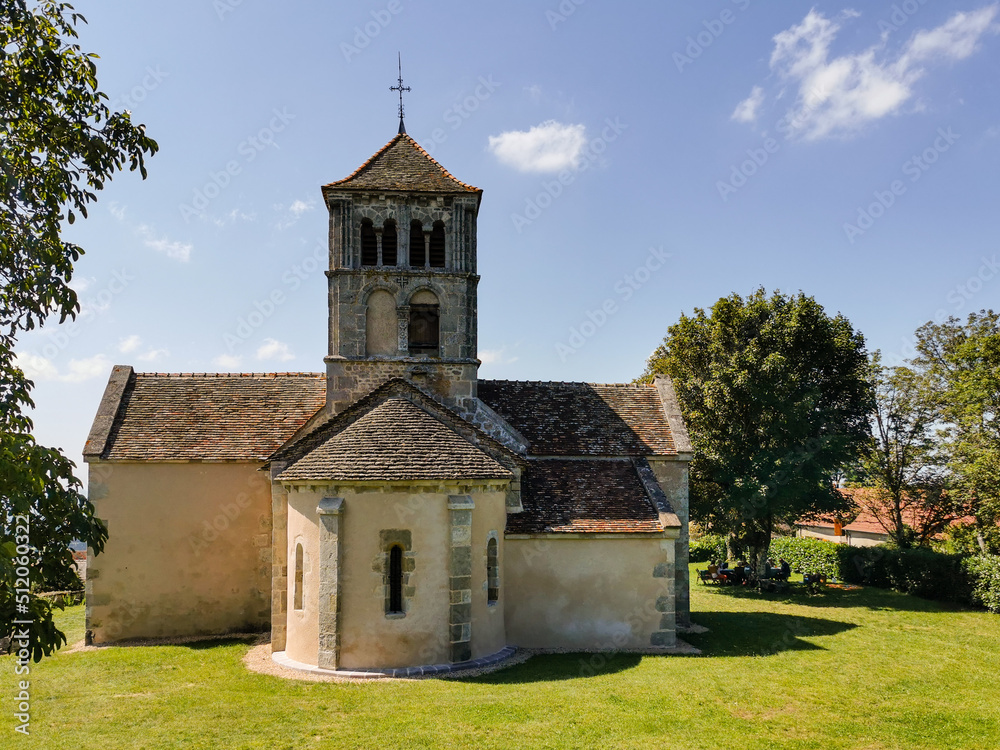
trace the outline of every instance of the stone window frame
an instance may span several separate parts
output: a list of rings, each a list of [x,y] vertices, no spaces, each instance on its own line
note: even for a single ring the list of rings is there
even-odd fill
[[[442,292],[429,285],[422,285],[412,290],[406,303],[407,313],[407,353],[411,356],[420,356],[434,358],[442,357],[441,324],[441,306]],[[433,320],[433,324],[436,328],[436,346],[423,345],[418,347],[413,344],[413,324],[415,315],[424,315]],[[421,292],[428,292],[435,297],[436,303],[414,303],[413,301]]]
[[[412,535],[409,529],[384,529],[379,532],[379,554],[375,564],[376,571],[381,573],[383,583],[384,615],[386,619],[404,619],[410,610],[415,590],[410,578],[416,566],[412,548]],[[392,610],[390,570],[390,557],[393,546],[402,549],[400,592],[402,610]]]
[[[487,607],[495,607],[499,602],[500,588],[499,536],[497,531],[492,530],[487,534],[486,551],[486,575]],[[493,563],[491,567],[490,555],[491,544],[493,548]]]
[[[378,210],[367,207],[361,207],[358,211],[356,236],[357,248],[357,258],[360,268],[395,268],[403,266],[400,250],[400,222],[394,211]],[[396,259],[394,263],[388,264],[384,262],[383,253],[383,240],[385,227],[390,221],[393,225],[396,243]],[[364,263],[364,246],[363,235],[366,224],[370,226],[375,235],[376,247],[376,264]]]

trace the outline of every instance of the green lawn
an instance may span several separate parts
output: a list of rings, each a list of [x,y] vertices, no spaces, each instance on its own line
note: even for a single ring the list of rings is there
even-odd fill
[[[32,668],[32,718],[30,739],[13,733],[13,663],[1,659],[4,704],[0,724],[0,748],[213,748],[572,748],[1000,748],[1000,616],[951,608],[881,590],[827,591],[812,598],[799,588],[781,597],[766,598],[695,584],[692,593],[695,618],[712,632],[687,639],[705,652],[699,657],[612,656],[590,676],[590,655],[539,656],[522,665],[477,679],[345,684],[293,682],[247,672],[241,662],[247,642],[227,641],[184,646],[127,648],[58,655]],[[72,642],[82,637],[82,606],[64,612],[62,621]]]

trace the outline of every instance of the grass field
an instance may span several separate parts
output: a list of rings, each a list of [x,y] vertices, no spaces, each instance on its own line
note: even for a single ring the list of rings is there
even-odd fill
[[[1000,616],[952,608],[879,589],[829,590],[812,597],[799,588],[781,596],[765,598],[695,584],[692,593],[694,619],[712,632],[687,638],[705,653],[696,657],[647,657],[620,655],[592,660],[590,655],[544,656],[501,672],[464,681],[431,680],[343,684],[295,682],[248,672],[240,662],[249,647],[246,641],[218,641],[182,646],[122,648],[58,655],[31,668],[31,737],[14,733],[14,666],[8,657],[0,661],[4,703],[0,723],[0,748],[214,748],[710,748],[1000,748]],[[70,643],[83,637],[82,606],[61,614]]]

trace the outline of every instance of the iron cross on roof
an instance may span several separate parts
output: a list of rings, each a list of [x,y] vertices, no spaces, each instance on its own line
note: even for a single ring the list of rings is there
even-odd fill
[[[399,134],[405,134],[403,95],[404,91],[408,92],[412,89],[408,86],[403,87],[403,80],[401,76],[401,56],[398,52],[398,86],[390,86],[390,91],[399,91]]]

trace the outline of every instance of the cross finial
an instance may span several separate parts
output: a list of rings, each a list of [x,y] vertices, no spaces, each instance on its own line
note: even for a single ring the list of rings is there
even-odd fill
[[[397,86],[391,86],[389,91],[398,91],[399,95],[399,134],[405,134],[403,95],[404,91],[408,92],[412,89],[408,86],[403,87],[403,80],[401,74],[401,56],[398,52],[398,82]]]

